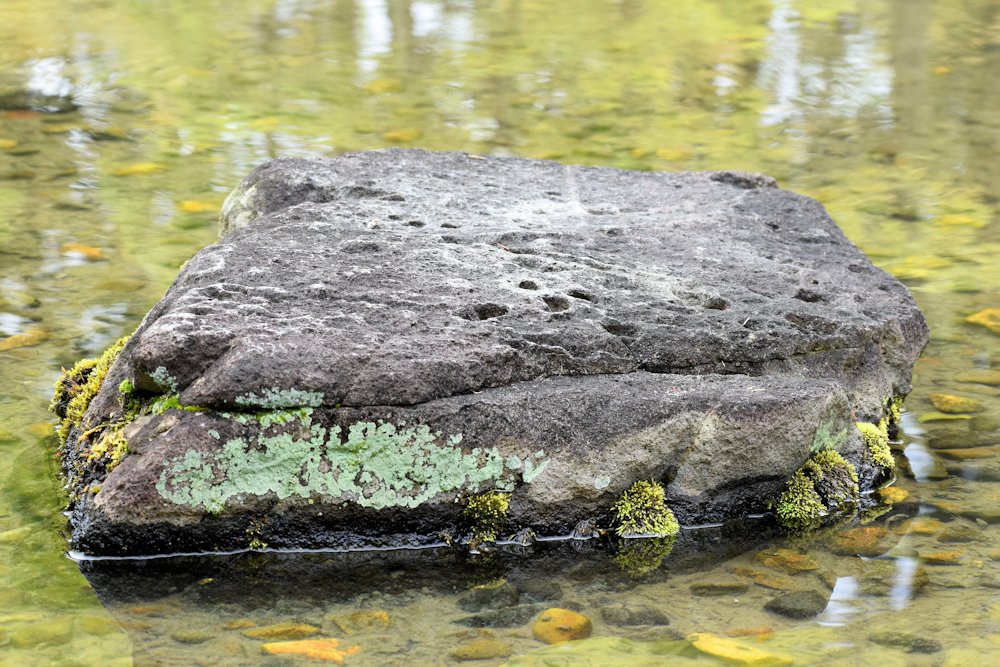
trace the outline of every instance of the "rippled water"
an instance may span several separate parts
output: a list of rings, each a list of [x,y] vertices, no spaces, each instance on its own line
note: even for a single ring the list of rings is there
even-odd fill
[[[346,665],[453,664],[452,652],[488,637],[518,656],[510,664],[711,664],[719,660],[678,639],[696,633],[748,636],[735,642],[806,665],[974,665],[1000,662],[1000,311],[1000,242],[1000,3],[995,0],[718,1],[426,0],[174,0],[5,0],[0,6],[0,549],[0,665],[231,664],[296,662],[260,652],[262,640],[243,636],[250,624],[305,623],[360,650],[345,657]],[[231,558],[76,564],[65,557],[60,491],[46,442],[52,427],[45,406],[58,371],[132,330],[173,280],[181,263],[214,238],[217,209],[225,194],[253,165],[270,156],[329,154],[393,145],[518,155],[639,169],[744,169],[768,172],[785,187],[821,199],[855,243],[910,287],[932,326],[932,341],[917,367],[897,456],[897,487],[909,493],[881,516],[805,540],[783,541],[762,523],[685,531],[676,545],[613,555],[591,543],[563,543],[524,554],[513,548],[475,561],[455,552],[331,555],[244,554]],[[542,651],[529,630],[536,610],[550,605],[578,609],[593,620],[593,640]],[[795,621],[763,608],[786,591],[817,591],[825,608],[819,615]],[[977,401],[950,414],[938,393]],[[624,603],[642,625],[620,625]]]

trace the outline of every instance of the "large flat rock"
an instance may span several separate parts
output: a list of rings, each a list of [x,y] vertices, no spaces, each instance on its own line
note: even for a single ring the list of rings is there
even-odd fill
[[[141,417],[125,429],[131,453],[107,475],[102,466],[77,466],[70,482],[99,491],[80,493],[73,515],[75,546],[100,554],[245,546],[248,535],[277,547],[424,543],[461,530],[461,499],[494,488],[512,493],[508,532],[527,526],[542,534],[565,532],[581,519],[606,520],[610,504],[637,479],[660,479],[681,522],[715,521],[762,511],[819,440],[839,432],[838,449],[874,480],[852,418],[880,418],[886,399],[909,392],[911,367],[927,339],[927,326],[905,287],[867,261],[814,200],[778,189],[767,177],[737,173],[653,173],[577,167],[521,159],[393,150],[314,160],[278,159],[261,165],[232,193],[223,211],[221,239],[194,256],[126,345],[85,416],[86,427],[114,420],[121,411],[118,384],[128,378],[143,398],[176,392],[182,408]],[[69,440],[68,460],[84,451],[76,431]]]

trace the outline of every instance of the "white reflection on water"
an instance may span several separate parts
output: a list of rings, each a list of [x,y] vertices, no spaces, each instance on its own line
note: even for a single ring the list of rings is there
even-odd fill
[[[838,577],[831,595],[830,600],[826,608],[817,618],[818,624],[822,626],[842,626],[847,624],[851,615],[856,614],[858,609],[849,603],[857,598],[859,587],[855,577]]]
[[[378,67],[378,57],[390,52],[392,40],[392,28],[386,5],[382,0],[366,0],[360,4],[361,13],[360,20],[360,43],[365,46],[359,50],[357,64],[360,71],[366,74],[372,74]]]
[[[893,610],[897,611],[907,608],[913,592],[913,580],[919,564],[917,558],[907,557],[901,557],[896,560],[896,569],[892,588],[890,592],[890,606]]]

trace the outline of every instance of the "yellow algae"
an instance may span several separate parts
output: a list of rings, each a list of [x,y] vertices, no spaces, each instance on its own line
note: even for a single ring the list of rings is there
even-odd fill
[[[792,660],[788,657],[767,652],[755,647],[708,633],[695,633],[686,637],[695,648],[704,653],[742,665],[763,665],[772,666],[792,664]]]
[[[983,406],[982,402],[976,399],[949,394],[941,393],[936,393],[929,396],[931,402],[937,410],[948,414],[977,412],[982,410]]]
[[[178,203],[178,208],[181,212],[193,214],[213,212],[218,211],[219,206],[213,203],[199,200],[183,200]]]
[[[19,348],[33,346],[43,341],[48,337],[46,331],[40,327],[32,327],[26,331],[0,340],[0,352],[8,351]]]
[[[393,78],[381,78],[371,81],[363,87],[366,91],[378,94],[400,90],[403,86],[403,82],[401,80]]]
[[[361,610],[350,613],[346,620],[346,625],[351,629],[355,631],[366,630],[383,630],[389,628],[391,624],[391,618],[388,612],[381,610]]]
[[[783,571],[788,574],[793,575],[800,572],[820,569],[818,563],[810,557],[787,548],[768,548],[755,555],[754,560],[763,566]]]
[[[830,544],[831,549],[836,553],[844,555],[858,555],[868,557],[873,557],[883,553],[890,547],[881,542],[888,532],[884,526],[860,526],[841,531],[832,540]]]
[[[957,374],[954,379],[959,382],[981,384],[992,386],[1000,386],[1000,370],[990,369],[971,369]]]
[[[247,619],[235,619],[225,623],[223,627],[227,630],[233,630],[250,628],[256,625],[254,621]]]
[[[955,564],[963,557],[963,552],[956,550],[949,550],[947,551],[940,551],[921,554],[921,558],[926,564],[941,565],[948,565]]]
[[[936,219],[935,223],[941,226],[951,227],[954,226],[963,226],[975,228],[981,228],[986,226],[986,221],[975,216],[963,213],[944,214]]]
[[[985,327],[991,331],[1000,334],[1000,308],[987,308],[965,318],[966,322],[980,325]]]
[[[892,503],[898,503],[904,501],[911,494],[903,488],[889,486],[878,490],[878,494],[883,502]]]
[[[266,626],[249,630],[245,630],[242,634],[247,637],[257,639],[295,639],[310,636],[319,633],[320,628],[307,624],[290,622]]]
[[[290,641],[267,643],[262,645],[262,649],[265,653],[274,654],[296,655],[316,660],[331,662],[338,664],[344,664],[345,658],[358,652],[361,648],[357,646],[346,646],[342,648],[340,640],[331,638],[319,639]]]
[[[757,627],[739,628],[734,628],[727,630],[725,634],[729,637],[739,638],[742,637],[751,637],[761,641],[772,638],[774,631],[772,626],[758,626]]]
[[[149,162],[143,163],[135,163],[114,169],[111,173],[116,176],[130,176],[151,174],[160,172],[165,170],[166,166],[162,164]]]
[[[417,139],[421,136],[421,132],[415,128],[404,128],[396,130],[388,131],[381,136],[387,141],[398,143],[404,143],[413,141]]]
[[[930,411],[921,414],[917,418],[918,423],[924,423],[932,421],[964,420],[971,419],[970,415],[966,414],[949,414],[937,411]]]
[[[935,449],[935,454],[953,460],[986,459],[995,457],[1000,451],[991,447],[970,447],[968,448],[946,449]]]
[[[795,587],[792,579],[783,575],[769,573],[760,571],[745,567],[737,567],[732,570],[735,574],[749,578],[756,584],[766,588],[777,590],[789,590]]]
[[[927,535],[932,535],[936,534],[942,530],[944,525],[940,520],[929,517],[918,517],[909,522],[906,532],[911,533]]]
[[[75,242],[68,242],[60,245],[60,251],[63,255],[80,257],[92,261],[96,261],[104,258],[104,252],[99,248]]]
[[[16,140],[8,139],[0,139],[0,150],[7,150],[12,149],[18,146],[18,142]]]
[[[690,158],[691,156],[690,152],[679,148],[660,148],[656,150],[656,156],[662,159],[673,161],[678,161]]]
[[[46,134],[64,134],[81,129],[80,125],[72,123],[59,123],[57,124],[50,124],[42,126],[42,132]]]

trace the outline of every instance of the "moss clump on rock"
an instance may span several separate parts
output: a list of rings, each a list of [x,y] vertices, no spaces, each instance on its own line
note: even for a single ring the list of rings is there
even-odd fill
[[[678,535],[679,525],[673,513],[665,503],[665,493],[663,487],[655,481],[639,480],[626,490],[612,508],[615,515],[616,531],[619,536],[639,536],[644,535],[664,537]]]
[[[787,483],[786,489],[779,498],[776,512],[779,523],[784,527],[791,530],[806,530],[817,527],[821,522],[826,513],[826,509],[810,478],[800,469],[795,472]]]
[[[113,343],[98,359],[84,359],[75,364],[72,369],[63,372],[56,384],[50,408],[61,419],[57,431],[61,445],[66,443],[71,429],[75,426],[82,426],[83,417],[92,400],[99,390],[109,369],[130,337],[126,336]]]
[[[854,467],[838,453],[832,450],[823,450],[812,455],[800,469],[795,472],[787,483],[786,490],[779,496],[776,512],[779,523],[787,529],[794,531],[807,531],[818,527],[831,510],[847,505],[855,505],[859,499],[858,477]]]
[[[128,452],[128,442],[124,432],[124,424],[117,424],[108,430],[95,445],[91,447],[87,456],[88,461],[95,461],[106,458],[106,469],[110,470],[117,466]]]
[[[856,426],[863,435],[870,462],[882,468],[890,469],[896,464],[889,446],[888,428],[889,424],[888,419],[882,419],[877,425],[869,422],[857,422]]]
[[[476,495],[469,498],[468,504],[464,511],[465,516],[472,522],[472,543],[474,547],[485,542],[495,542],[506,519],[509,506],[510,494],[494,491]]]

